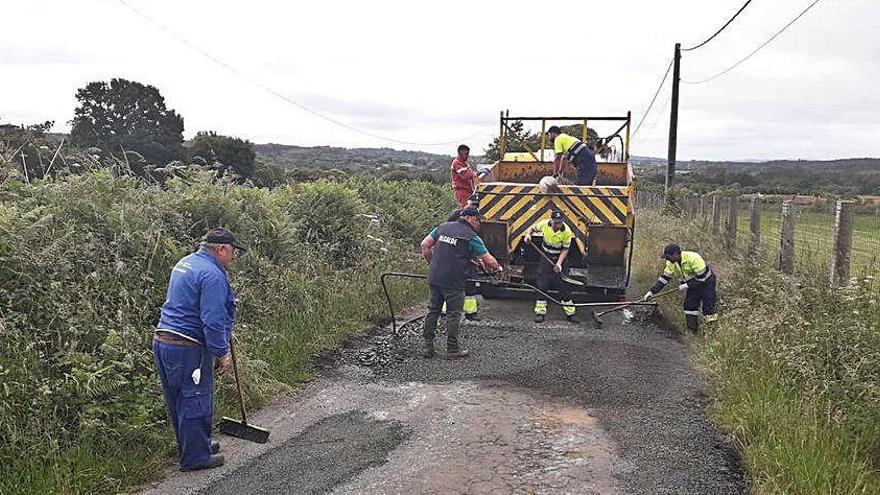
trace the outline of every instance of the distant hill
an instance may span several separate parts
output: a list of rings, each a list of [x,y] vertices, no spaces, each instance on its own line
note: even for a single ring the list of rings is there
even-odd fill
[[[271,143],[254,145],[258,158],[285,168],[316,168],[348,170],[371,169],[394,167],[411,167],[428,170],[435,170],[448,167],[453,157],[449,155],[442,155],[416,151],[404,151],[387,148],[344,148],[327,146],[307,147]]]
[[[806,194],[847,196],[862,195],[880,195],[880,158],[851,158],[824,161],[810,160],[777,160],[760,162],[728,161],[682,161],[677,163],[677,177],[679,184],[704,192],[719,189],[732,188],[747,192],[783,194]],[[634,159],[634,164],[645,181],[662,183],[666,165],[665,160],[637,165]]]

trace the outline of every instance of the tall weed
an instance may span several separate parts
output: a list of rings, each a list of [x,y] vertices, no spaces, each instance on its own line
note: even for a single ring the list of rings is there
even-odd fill
[[[105,170],[27,184],[9,178],[0,187],[0,415],[0,493],[110,493],[151,477],[176,451],[168,426],[150,349],[151,329],[157,321],[171,267],[181,257],[194,250],[203,232],[218,225],[232,229],[251,249],[235,263],[230,277],[242,303],[236,329],[249,403],[258,406],[310,375],[312,356],[370,324],[382,322],[387,311],[377,280],[381,271],[422,268],[413,239],[423,237],[430,222],[417,211],[447,212],[454,206],[448,191],[418,182],[387,185],[365,178],[338,182],[320,181],[265,190],[227,183],[208,172],[182,171],[160,188]],[[414,302],[423,296],[417,285],[401,284],[392,291],[398,305]],[[235,403],[231,378],[225,377],[219,384],[218,406],[221,414]],[[394,213],[407,219],[393,224]]]
[[[701,226],[646,210],[640,213],[641,230],[637,233],[635,263],[636,281],[646,288],[662,270],[658,256],[666,242],[677,242],[685,249],[701,252],[719,276],[720,319],[716,328],[702,337],[692,338],[697,364],[709,379],[715,400],[714,411],[721,425],[733,434],[740,447],[758,493],[880,493],[880,305],[880,286],[871,278],[852,280],[848,286],[832,291],[828,289],[825,266],[793,279],[774,270],[771,260],[752,261],[726,249]],[[668,319],[683,328],[680,301],[662,301],[662,309]]]

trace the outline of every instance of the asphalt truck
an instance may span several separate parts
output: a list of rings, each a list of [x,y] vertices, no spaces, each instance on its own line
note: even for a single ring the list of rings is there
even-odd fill
[[[490,252],[505,267],[501,280],[481,285],[480,291],[484,298],[534,298],[534,292],[521,284],[535,284],[538,263],[545,262],[538,251],[524,241],[525,232],[539,220],[548,220],[552,210],[562,211],[576,236],[568,257],[570,277],[584,284],[570,286],[575,302],[623,301],[630,277],[635,223],[635,180],[629,160],[631,115],[616,117],[511,117],[508,112],[501,112],[498,147],[499,160],[486,169],[481,170],[476,190],[480,197],[480,209],[483,219],[481,234]],[[553,152],[545,131],[551,124],[581,131],[580,139],[596,151],[598,171],[593,185],[574,185],[576,170],[568,163],[552,190],[540,185],[541,179],[553,174]],[[524,124],[540,125],[540,143],[529,145],[518,133]],[[608,128],[607,135],[601,136],[593,129]]]

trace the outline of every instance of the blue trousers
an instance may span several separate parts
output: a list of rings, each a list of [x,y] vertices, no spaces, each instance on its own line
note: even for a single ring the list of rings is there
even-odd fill
[[[179,452],[180,467],[191,468],[201,466],[209,462],[211,455],[210,447],[213,418],[214,372],[214,356],[202,347],[194,347],[164,343],[153,340],[153,349],[155,361],[162,385],[164,398],[168,409],[170,421],[175,431]],[[200,376],[197,384],[193,374],[198,369]]]
[[[577,185],[592,185],[597,173],[597,163],[594,155],[589,149],[584,148],[575,155],[573,162],[577,170]]]

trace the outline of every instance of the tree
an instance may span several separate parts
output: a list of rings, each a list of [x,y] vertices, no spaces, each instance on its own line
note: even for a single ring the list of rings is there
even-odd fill
[[[58,148],[58,144],[49,138],[46,134],[54,125],[54,121],[47,121],[43,123],[27,125],[16,125],[0,123],[0,183],[7,177],[15,176],[27,181],[42,178],[50,171],[50,166],[55,166],[54,170],[58,170],[53,161],[53,152]]]
[[[213,166],[223,171],[231,167],[237,174],[245,178],[253,177],[255,167],[254,163],[256,155],[253,144],[249,141],[234,137],[219,135],[214,131],[199,132],[189,145],[189,156],[192,161],[203,160],[208,165]]]
[[[509,126],[505,146],[505,152],[526,152],[530,150],[537,154],[541,147],[541,132],[532,132],[525,129],[522,121],[513,121]],[[484,158],[492,162],[499,160],[499,154],[500,138],[496,137],[487,147],[484,153]],[[561,126],[561,130],[565,133],[579,138],[582,136],[583,124],[572,124],[574,125]],[[594,129],[588,127],[587,136],[587,144],[595,150],[599,137],[597,133]],[[547,140],[546,145],[549,149],[552,149],[553,143]]]
[[[155,87],[114,77],[109,83],[101,81],[91,83],[77,91],[76,95],[79,105],[71,122],[72,128],[70,137],[73,144],[83,147],[97,147],[108,153],[135,151],[149,163],[164,165],[165,163],[183,158],[183,118],[173,110],[166,108],[165,100]]]

